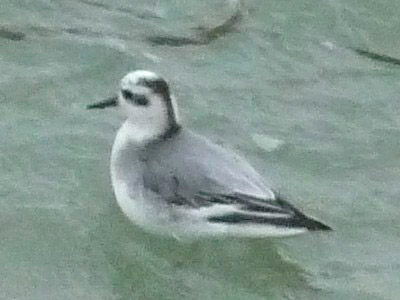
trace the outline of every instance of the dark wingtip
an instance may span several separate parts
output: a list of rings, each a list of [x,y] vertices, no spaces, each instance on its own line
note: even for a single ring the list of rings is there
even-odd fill
[[[278,194],[277,197],[276,201],[283,207],[292,211],[297,215],[297,218],[293,218],[293,222],[296,226],[300,226],[310,231],[333,231],[333,229],[329,226],[319,221],[312,218],[308,217],[302,212],[291,204],[285,200]]]
[[[301,222],[303,223],[302,225],[310,231],[333,231],[333,229],[329,226],[321,222],[311,218],[306,218]]]

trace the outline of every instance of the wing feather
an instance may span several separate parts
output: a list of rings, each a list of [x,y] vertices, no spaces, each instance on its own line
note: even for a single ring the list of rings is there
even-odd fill
[[[239,224],[266,225],[289,228],[307,228],[307,230],[331,230],[330,227],[312,218],[308,217],[288,202],[278,195],[275,199],[264,199],[253,196],[240,193],[224,194],[214,194],[203,192],[197,194],[194,201],[204,208],[210,208],[205,212],[202,213],[209,223],[215,223],[232,225]]]

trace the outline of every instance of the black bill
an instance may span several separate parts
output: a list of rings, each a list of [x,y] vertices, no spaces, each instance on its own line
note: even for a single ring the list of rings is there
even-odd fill
[[[86,109],[103,109],[109,107],[113,107],[117,106],[118,102],[118,97],[116,96],[109,98],[99,102],[87,105]]]

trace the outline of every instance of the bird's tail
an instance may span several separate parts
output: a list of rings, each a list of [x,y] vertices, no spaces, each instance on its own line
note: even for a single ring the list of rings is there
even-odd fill
[[[247,195],[239,194],[231,195],[214,195],[213,201],[218,201],[221,208],[225,206],[230,209],[210,210],[208,217],[208,222],[224,226],[229,233],[247,236],[287,236],[312,231],[331,231],[331,227],[311,217],[306,216],[305,214],[288,202],[279,196],[272,200],[267,200]]]
[[[288,202],[280,197],[278,197],[276,201],[281,207],[290,211],[293,212],[292,217],[287,219],[287,223],[282,222],[288,227],[300,227],[305,228],[309,231],[331,231],[332,229],[331,227],[313,218],[307,216],[298,209]]]

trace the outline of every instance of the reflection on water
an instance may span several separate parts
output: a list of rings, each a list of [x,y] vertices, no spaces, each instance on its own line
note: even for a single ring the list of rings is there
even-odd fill
[[[265,297],[289,297],[293,295],[303,299],[309,299],[317,297],[322,291],[316,289],[309,284],[307,279],[310,275],[299,265],[283,258],[279,252],[279,240],[245,239],[204,240],[191,242],[168,239],[146,233],[130,223],[122,214],[115,203],[101,218],[107,222],[99,222],[90,235],[90,243],[94,245],[100,249],[111,272],[113,292],[118,299],[139,298],[154,299],[174,297],[179,294],[181,299],[186,299],[208,294],[217,297],[244,299],[246,295],[265,299]]]

